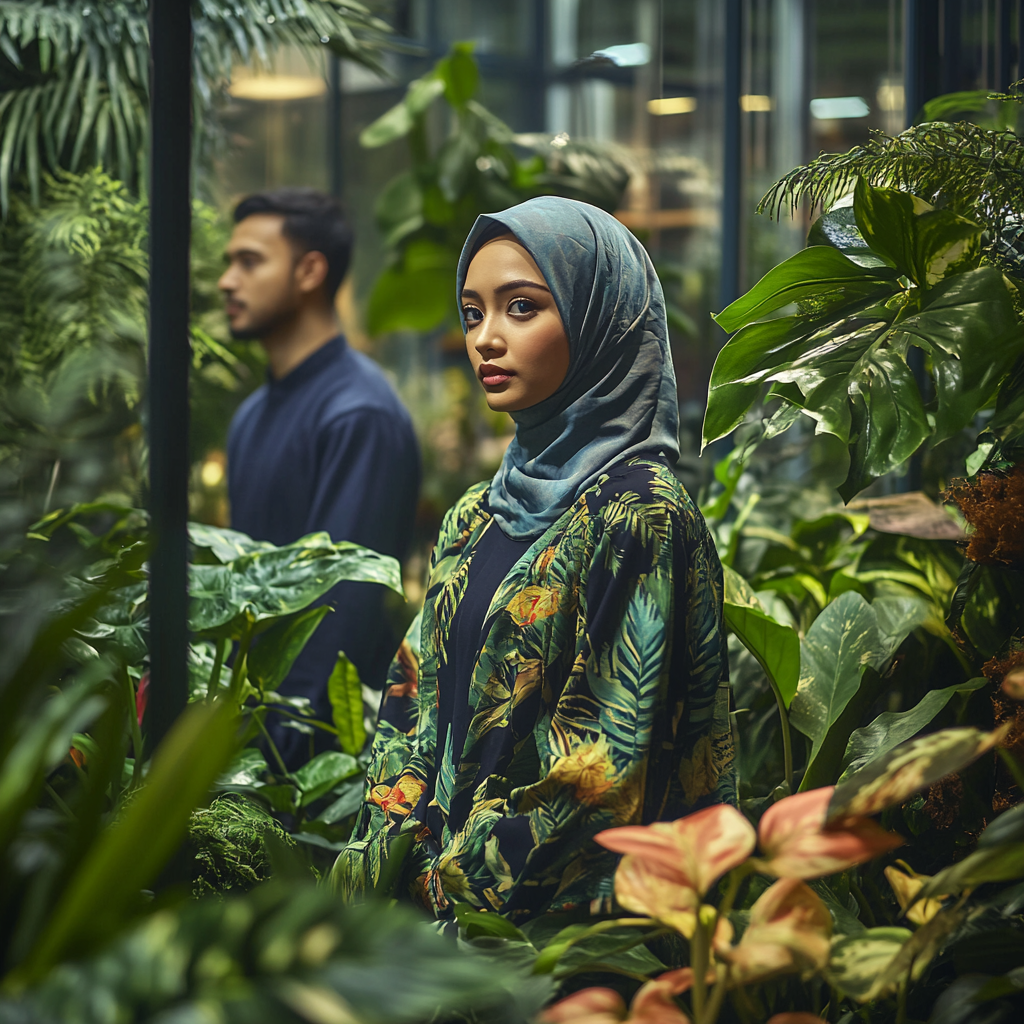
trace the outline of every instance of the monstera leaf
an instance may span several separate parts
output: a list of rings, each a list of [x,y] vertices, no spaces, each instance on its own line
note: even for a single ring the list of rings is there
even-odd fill
[[[704,432],[704,444],[731,433],[761,396],[783,403],[776,417],[792,409],[816,421],[816,432],[833,434],[849,447],[850,468],[840,492],[847,501],[875,478],[899,467],[927,438],[937,444],[968,425],[1024,350],[1024,339],[1004,277],[994,266],[978,266],[981,226],[897,190],[873,188],[860,181],[851,207],[829,212],[811,233],[812,245],[772,270],[753,289],[715,317],[720,326],[736,333],[721,350],[712,373]],[[926,398],[908,361],[913,348],[921,352],[929,368],[934,398]],[[798,312],[764,320],[795,302]]]
[[[287,616],[302,610],[343,580],[378,583],[401,592],[400,568],[396,560],[348,542],[333,543],[327,533],[314,533],[283,547],[253,550],[225,564],[192,566],[190,577],[190,629],[199,634],[237,639],[254,623],[265,629]]]

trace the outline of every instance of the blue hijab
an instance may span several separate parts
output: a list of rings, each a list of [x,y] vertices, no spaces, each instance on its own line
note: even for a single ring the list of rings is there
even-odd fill
[[[461,253],[457,276],[458,306],[471,259],[484,241],[509,231],[533,257],[551,291],[570,343],[570,366],[557,392],[538,404],[512,414],[517,431],[491,484],[488,506],[507,535],[519,540],[541,535],[613,464],[634,456],[652,457],[674,467],[678,454],[678,405],[662,288],[647,253],[635,237],[611,215],[588,204],[557,197],[538,197],[500,213],[478,216]]]

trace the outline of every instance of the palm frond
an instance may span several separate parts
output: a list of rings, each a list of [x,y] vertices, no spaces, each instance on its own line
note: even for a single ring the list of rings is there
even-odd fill
[[[79,172],[97,164],[136,190],[144,180],[148,133],[148,0],[0,0],[0,211],[7,216],[13,180],[25,176],[33,203],[38,203],[43,170]],[[202,152],[218,131],[216,109],[226,92],[234,63],[268,65],[279,46],[292,44],[314,52],[327,46],[333,53],[380,71],[380,52],[390,28],[356,0],[192,0],[196,147]]]
[[[876,187],[896,188],[913,194],[933,204],[949,208],[986,226],[993,252],[1005,230],[1024,219],[1024,142],[1011,131],[993,131],[968,123],[927,122],[910,128],[894,137],[875,130],[867,143],[842,154],[823,154],[786,175],[768,191],[757,210],[777,217],[786,208],[794,209],[805,199],[814,207],[826,208],[851,191],[859,177]]]

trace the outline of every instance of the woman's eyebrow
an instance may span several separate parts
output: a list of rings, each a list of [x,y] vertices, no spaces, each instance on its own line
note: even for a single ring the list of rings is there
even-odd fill
[[[501,293],[526,287],[542,290],[550,294],[550,290],[544,285],[530,280],[522,279],[509,282],[499,286],[495,290],[496,293]]]
[[[525,279],[521,279],[505,283],[493,289],[497,295],[508,291],[517,290],[523,288],[532,288],[542,290],[550,294],[550,290],[545,285]],[[483,297],[473,289],[464,288],[461,295],[465,298],[473,298],[479,300]]]

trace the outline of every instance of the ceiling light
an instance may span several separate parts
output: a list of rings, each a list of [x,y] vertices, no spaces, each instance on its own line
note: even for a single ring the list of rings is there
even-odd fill
[[[697,98],[690,96],[678,96],[649,100],[646,107],[651,115],[668,115],[689,113],[694,111],[697,106]]]
[[[813,117],[820,120],[825,120],[866,117],[870,112],[870,108],[862,97],[854,96],[840,97],[817,98],[810,100],[810,110]]]
[[[244,75],[233,79],[229,89],[230,94],[236,98],[261,101],[279,101],[311,98],[323,95],[327,90],[327,85],[323,77],[268,74],[254,76]]]
[[[595,51],[592,56],[598,58],[604,58],[619,66],[639,66],[646,65],[650,60],[650,48],[647,43],[638,42],[634,43],[616,45]]]
[[[904,106],[904,86],[899,84],[884,84],[877,89],[876,97],[879,108],[884,111],[902,111]]]
[[[740,96],[740,103],[741,109],[745,112],[770,112],[773,106],[771,97],[767,95],[757,94],[745,94]]]

